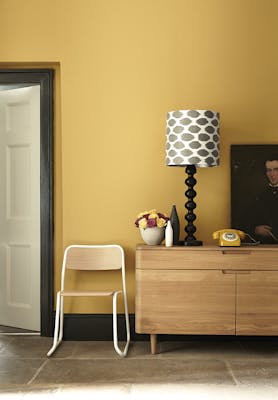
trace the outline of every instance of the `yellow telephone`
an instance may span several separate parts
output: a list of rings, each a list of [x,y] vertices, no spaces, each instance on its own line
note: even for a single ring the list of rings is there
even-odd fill
[[[234,229],[224,229],[214,232],[212,236],[213,238],[214,239],[219,239],[219,246],[240,246],[241,242],[241,238],[242,239],[245,237],[245,233],[242,231]]]

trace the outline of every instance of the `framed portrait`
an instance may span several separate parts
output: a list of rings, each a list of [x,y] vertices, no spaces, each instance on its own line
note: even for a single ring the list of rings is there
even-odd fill
[[[278,145],[231,145],[231,227],[237,229],[244,231],[254,239],[262,243],[273,244],[278,244]]]

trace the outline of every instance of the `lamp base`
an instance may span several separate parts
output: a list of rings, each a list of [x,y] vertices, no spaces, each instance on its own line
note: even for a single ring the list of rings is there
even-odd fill
[[[189,241],[185,240],[183,241],[179,241],[177,244],[177,246],[202,246],[203,244],[203,242],[199,240],[191,240]]]
[[[194,222],[196,218],[194,211],[196,204],[194,201],[196,194],[194,187],[197,181],[194,177],[195,172],[196,174],[196,169],[195,165],[186,165],[185,171],[188,176],[185,182],[188,188],[185,193],[188,200],[185,204],[187,211],[185,218],[187,222],[187,226],[185,227],[185,231],[187,235],[184,240],[181,244],[183,246],[202,246],[202,241],[196,239],[194,235],[196,228],[194,225]]]
[[[199,240],[188,240],[190,241],[184,240],[186,241],[182,242],[182,245],[185,246],[202,246],[203,244],[203,242]]]

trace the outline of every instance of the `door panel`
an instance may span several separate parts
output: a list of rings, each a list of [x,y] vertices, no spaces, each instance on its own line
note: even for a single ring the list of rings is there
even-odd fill
[[[192,270],[173,270],[169,271],[161,270],[144,270],[136,269],[136,332],[141,333],[182,334],[235,334],[235,274],[223,274],[221,270],[204,270],[200,271]]]
[[[40,85],[17,89],[0,91],[0,227],[0,273],[1,285],[0,290],[0,324],[33,330],[40,330]]]
[[[31,184],[30,179],[31,155],[31,145],[8,145],[6,154],[7,156],[7,175],[6,173],[7,180],[6,184],[7,192],[6,194],[7,198],[7,218],[11,219],[16,218],[30,218],[30,190]]]
[[[236,328],[236,335],[278,335],[278,271],[251,271],[247,274],[237,274],[237,302],[236,307],[237,311]]]

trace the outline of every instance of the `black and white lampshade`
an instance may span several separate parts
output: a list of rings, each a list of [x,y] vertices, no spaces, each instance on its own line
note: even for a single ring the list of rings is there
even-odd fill
[[[197,167],[211,167],[219,165],[219,148],[220,144],[219,133],[219,112],[208,110],[176,110],[167,113],[166,151],[166,165],[171,166],[179,166],[194,165]]]

